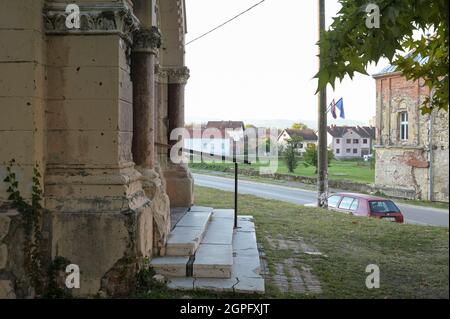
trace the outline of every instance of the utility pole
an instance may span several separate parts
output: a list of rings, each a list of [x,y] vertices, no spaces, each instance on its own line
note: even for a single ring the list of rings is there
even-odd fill
[[[328,208],[328,203],[327,197],[328,195],[328,159],[327,152],[328,154],[327,145],[327,90],[326,87],[319,92],[318,97],[318,165],[318,207]],[[321,32],[325,30],[325,0],[318,0],[319,14],[319,41],[321,38]],[[319,71],[321,68],[321,60],[319,54]],[[318,51],[321,52],[320,46]]]

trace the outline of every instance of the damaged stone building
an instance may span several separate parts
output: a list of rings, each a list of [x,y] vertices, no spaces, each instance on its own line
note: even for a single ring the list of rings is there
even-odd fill
[[[385,194],[405,198],[449,202],[449,115],[445,110],[435,110],[429,115],[422,115],[420,109],[425,97],[431,95],[429,89],[424,86],[424,81],[410,81],[406,79],[398,72],[394,66],[389,66],[373,76],[376,82],[377,99],[376,118],[376,164],[375,183]]]
[[[186,9],[184,0],[1,0],[0,5],[0,298],[46,297],[51,289],[78,297],[101,296],[130,296],[135,290],[138,273],[152,268],[172,289],[183,288],[209,289],[213,286],[238,292],[264,292],[264,280],[259,274],[259,257],[253,220],[248,216],[235,216],[234,211],[193,206],[193,178],[186,165],[173,163],[169,156],[175,145],[183,143],[181,136],[171,136],[175,129],[184,127],[184,92],[190,73],[185,64]],[[67,285],[66,263],[78,270],[79,285]],[[244,267],[233,267],[238,263],[244,263]]]
[[[43,248],[49,260],[61,256],[78,265],[82,272],[81,287],[75,292],[79,295],[91,295],[102,291],[109,295],[126,293],[129,288],[128,282],[147,258],[163,253],[170,228],[170,206],[190,207],[193,201],[193,180],[186,166],[172,164],[168,159],[169,133],[174,127],[184,127],[184,88],[190,74],[184,62],[184,40],[186,31],[185,4],[184,0],[79,0],[75,2],[80,10],[79,28],[66,25],[68,16],[67,5],[75,1],[45,0],[1,0],[0,5],[0,287],[0,297],[26,297],[33,294],[26,282],[20,282],[24,272],[20,247],[19,215],[8,200],[8,185],[2,181],[8,176],[8,162],[15,160],[11,169],[16,176],[21,196],[27,201],[31,198],[33,175],[38,176],[43,191],[42,204],[48,212],[42,219]]]

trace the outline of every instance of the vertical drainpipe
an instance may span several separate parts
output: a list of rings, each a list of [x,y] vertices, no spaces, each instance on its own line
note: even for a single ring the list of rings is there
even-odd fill
[[[434,112],[432,111],[429,116],[429,142],[428,140],[429,146],[428,144],[429,150],[428,154],[429,166],[429,189],[428,200],[431,201],[433,200],[433,114]],[[432,89],[430,95],[430,108],[432,105],[432,103],[434,95],[434,89]]]

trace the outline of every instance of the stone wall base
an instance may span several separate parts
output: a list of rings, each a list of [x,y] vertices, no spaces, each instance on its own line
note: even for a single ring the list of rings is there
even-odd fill
[[[166,183],[159,167],[152,169],[142,169],[138,167],[137,169],[142,173],[142,184],[145,194],[151,201],[150,207],[153,215],[153,254],[157,256],[164,256],[167,239],[171,229],[170,208],[170,201],[168,196],[166,193]]]
[[[25,236],[22,225],[23,223],[21,215],[16,210],[9,207],[9,205],[0,202],[0,299],[9,299],[34,297],[34,293],[25,272],[24,261],[24,244]]]
[[[47,208],[51,207],[42,219],[43,257],[49,262],[61,257],[78,266],[80,271],[80,287],[69,291],[75,297],[89,297],[99,293],[104,296],[129,296],[135,286],[135,276],[144,264],[145,259],[150,258],[154,253],[154,213],[164,207],[164,194],[159,194],[159,187],[155,193],[156,200],[152,201],[146,196],[141,183],[141,174],[132,167],[109,169],[52,169],[45,179],[47,187],[45,197]],[[27,277],[24,270],[23,243],[23,224],[19,224],[22,216],[13,210],[0,209],[0,269],[1,293],[0,298],[10,296],[20,298],[33,297],[23,279]],[[65,288],[65,280],[59,280],[60,284]]]
[[[193,189],[194,191],[194,180],[189,170],[186,166],[182,165],[177,165],[169,164],[169,167],[164,171],[164,175],[166,182],[166,191],[169,197],[171,207],[192,207],[194,200]]]

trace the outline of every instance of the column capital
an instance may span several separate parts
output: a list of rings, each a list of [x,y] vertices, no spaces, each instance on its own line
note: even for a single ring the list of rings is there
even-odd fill
[[[190,76],[190,72],[189,68],[185,66],[183,67],[164,67],[157,65],[155,67],[155,74],[157,77],[157,82],[161,83],[174,84],[186,84]]]
[[[133,12],[133,9],[128,0],[122,0],[121,2],[109,3],[102,2],[96,3],[82,3],[78,4],[80,11],[80,28],[69,29],[66,25],[66,20],[69,15],[66,11],[67,3],[58,3],[46,2],[43,13],[45,32],[48,35],[70,35],[113,34],[117,34],[125,40],[128,44],[132,44],[132,38],[133,32],[139,28],[139,21]]]
[[[156,55],[161,45],[161,35],[160,30],[154,26],[150,28],[143,28],[138,30],[134,32],[133,39],[133,52],[146,52],[151,53]]]

